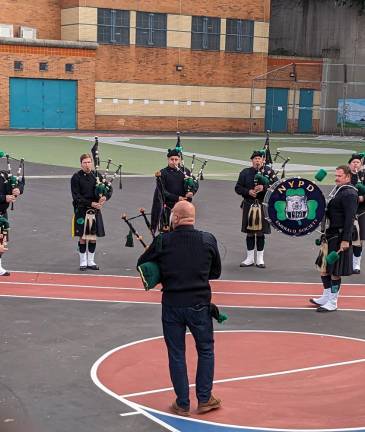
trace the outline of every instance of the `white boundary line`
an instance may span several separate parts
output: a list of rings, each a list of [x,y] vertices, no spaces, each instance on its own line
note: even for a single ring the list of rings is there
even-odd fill
[[[49,275],[62,275],[69,276],[92,277],[102,277],[123,278],[127,278],[140,279],[140,276],[126,275],[119,275],[97,274],[71,273],[58,272],[56,273],[51,272],[33,271],[9,270],[13,273],[24,273],[38,275],[36,274]],[[305,285],[315,285],[322,286],[322,282],[316,282],[280,281],[249,280],[239,280],[221,279],[220,279],[210,281],[212,282],[217,282],[242,283],[259,283],[266,284],[264,283],[277,284],[282,284]],[[341,286],[364,286],[365,289],[365,283],[361,284],[357,283],[342,283]]]
[[[365,357],[360,359],[347,361],[310,367],[294,369],[268,373],[264,374],[260,374],[248,376],[243,376],[231,378],[222,379],[213,381],[213,384],[218,384],[230,382],[244,381],[248,380],[279,376],[292,374],[316,370],[349,365],[361,363],[365,363]],[[168,388],[164,388],[153,390],[135,393],[120,395],[124,398],[126,398],[146,395],[160,393],[173,390],[173,386]],[[196,384],[190,384],[189,387],[194,388]]]
[[[0,294],[0,298],[14,298],[19,299],[24,298],[31,299],[54,300],[74,301],[87,302],[113,303],[132,304],[160,305],[161,305],[161,301],[152,302],[142,301],[120,300],[99,299],[79,298],[68,298],[48,296],[36,296],[22,295]],[[309,305],[306,307],[298,307],[266,306],[244,306],[230,305],[218,304],[216,305],[222,308],[243,309],[273,310],[302,310],[309,311],[313,312],[316,308]],[[338,308],[337,311],[348,312],[365,312],[365,309]]]
[[[146,342],[163,338],[163,336],[154,337],[143,339],[119,346],[107,352],[98,359],[91,368],[90,375],[92,380],[96,386],[109,395],[131,407],[143,414],[157,423],[165,427],[169,430],[176,431],[175,429],[156,418],[147,412],[145,411],[148,410],[163,415],[181,419],[181,417],[150,408],[144,406],[130,401],[108,389],[104,384],[102,384],[97,375],[97,371],[101,363],[107,358],[119,350],[125,349],[131,346]],[[287,429],[269,428],[246,426],[237,426],[226,424],[217,423],[196,419],[183,418],[183,420],[196,422],[218,426],[224,426],[238,429],[239,430],[246,429],[270,431],[297,432],[331,432],[354,431],[361,431],[365,429],[365,426],[356,428],[326,429]],[[310,335],[322,337],[329,337],[350,340],[359,341],[365,343],[364,339],[327,334],[306,332],[290,331],[256,330],[229,330],[227,331],[221,330],[216,333],[269,333]]]
[[[97,371],[100,364],[110,355],[115,352],[119,350],[120,347],[118,347],[106,353],[97,360],[93,365],[91,369],[90,374],[91,378],[95,385],[107,394],[118,400],[134,410],[139,413],[142,414],[151,420],[167,429],[172,432],[179,432],[179,430],[174,428],[160,420],[150,414],[137,404],[122,397],[113,392],[101,383],[97,376]],[[146,339],[143,341],[148,341],[157,339],[161,339],[161,336]],[[131,343],[127,344],[123,347],[131,346],[136,344],[136,341]]]
[[[71,288],[108,290],[127,291],[131,291],[146,292],[145,288],[126,287],[91,285],[66,284],[48,283],[30,282],[0,281],[0,285],[29,285],[39,287],[45,286],[48,287],[62,287]],[[268,293],[246,292],[240,292],[218,291],[212,290],[212,294],[226,295],[239,296],[262,296],[297,297],[303,297],[314,296],[318,293],[295,294],[289,293]],[[341,298],[365,298],[365,294],[363,295],[341,295]],[[149,290],[153,294],[158,294],[162,291],[158,290]]]

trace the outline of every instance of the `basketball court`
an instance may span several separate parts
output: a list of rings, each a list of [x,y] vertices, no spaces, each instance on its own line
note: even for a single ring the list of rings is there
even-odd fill
[[[26,191],[10,214],[12,230],[9,252],[3,257],[4,263],[12,272],[11,277],[0,280],[0,304],[2,335],[2,361],[0,385],[2,398],[1,421],[3,432],[33,432],[30,425],[38,432],[139,431],[143,432],[176,431],[339,431],[348,430],[365,431],[365,386],[365,286],[363,274],[344,278],[338,312],[319,315],[307,300],[320,294],[319,275],[313,264],[318,248],[315,244],[317,233],[294,239],[274,231],[268,240],[265,255],[266,269],[238,267],[243,255],[243,237],[240,231],[240,198],[234,194],[234,182],[216,180],[202,181],[197,202],[197,228],[211,231],[216,235],[222,257],[223,271],[221,280],[212,282],[213,300],[229,318],[223,326],[215,323],[216,363],[214,394],[223,400],[222,409],[203,416],[195,415],[196,401],[194,393],[195,355],[191,337],[187,336],[188,357],[191,388],[192,415],[187,420],[170,414],[168,408],[174,399],[170,381],[160,319],[160,293],[158,288],[146,293],[136,275],[135,262],[144,249],[137,243],[134,248],[124,248],[127,228],[120,218],[122,211],[133,216],[142,205],[148,209],[151,203],[154,184],[151,178],[124,177],[122,193],[116,190],[104,213],[107,236],[98,242],[97,255],[101,272],[79,274],[76,241],[70,237],[71,203],[68,180],[75,169],[28,163]],[[144,226],[138,226],[139,231],[146,232]]]

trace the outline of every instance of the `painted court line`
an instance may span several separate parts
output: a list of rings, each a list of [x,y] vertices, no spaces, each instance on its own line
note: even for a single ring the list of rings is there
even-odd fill
[[[135,411],[131,412],[118,414],[122,417],[125,417],[134,415],[138,415],[142,413],[140,412]]]
[[[38,286],[42,287],[43,286],[56,287],[75,288],[96,289],[115,290],[119,290],[126,291],[124,290],[137,291],[141,291],[145,292],[146,290],[143,288],[124,287],[108,286],[89,285],[69,284],[48,283],[30,282],[8,282],[0,281],[0,285],[25,285],[37,287]],[[157,290],[152,292],[158,292]]]
[[[214,384],[232,382],[243,381],[247,380],[264,378],[269,377],[286,375],[303,372],[316,370],[349,365],[361,363],[365,363],[365,358],[360,359],[348,361],[335,363],[309,367],[289,370],[275,372],[264,374],[260,374],[248,376],[243,376],[239,377],[216,380],[213,381]],[[158,393],[169,391],[173,390],[173,387],[159,389],[136,393],[120,395],[124,398],[139,396]],[[195,384],[190,384],[189,387],[195,387]]]
[[[105,386],[98,378],[97,373],[98,368],[100,365],[108,356],[117,351],[121,347],[118,347],[109,351],[100,357],[93,365],[90,371],[90,376],[95,385],[107,394],[128,406],[139,413],[140,413],[154,422],[162,426],[166,429],[172,432],[181,432],[173,427],[158,419],[154,416],[149,413],[137,404],[122,397],[118,395]],[[145,339],[145,341],[148,341],[157,339],[161,339],[161,336]],[[132,342],[123,346],[126,347],[134,345],[140,342]]]
[[[242,430],[245,432],[253,430],[257,430],[259,432],[265,431],[272,432],[356,432],[354,431],[364,432],[364,427],[334,429],[332,429],[292,429],[275,428],[259,427],[244,425],[246,426],[238,426],[226,423],[216,422],[198,419],[196,417],[192,418],[188,417],[184,417],[184,421],[202,424],[206,425],[210,425],[229,428],[231,430],[233,429]],[[162,415],[166,417],[181,419],[179,416],[166,412],[151,408],[141,404],[138,404],[141,410],[147,410],[150,412]]]
[[[99,278],[103,277],[112,278],[120,278],[135,279],[140,280],[140,276],[126,275],[122,275],[98,274],[92,273],[94,274],[73,273],[55,272],[29,271],[9,270],[13,273],[23,274],[31,274],[35,276],[40,275],[59,275],[69,277],[76,276],[82,278],[94,277]],[[213,285],[220,282],[234,283],[243,283],[272,284],[278,284],[301,285],[311,285],[318,286],[322,287],[322,282],[316,282],[280,281],[258,280],[240,280],[220,279],[210,281]],[[342,283],[341,286],[362,286],[365,288],[365,283]]]
[[[147,292],[144,288],[124,287],[91,285],[73,284],[46,283],[32,282],[26,282],[0,281],[0,285],[23,285],[36,287],[40,286],[74,288],[96,289],[103,290],[131,291]],[[240,292],[220,291],[216,291],[212,289],[213,294],[227,295],[238,296],[273,296],[296,297],[301,297],[316,296],[318,293],[291,294],[287,293],[272,293],[250,292]],[[342,295],[341,298],[365,298],[365,294],[363,295]],[[152,294],[160,293],[160,290],[151,291]]]
[[[160,305],[161,301],[155,302],[124,300],[95,299],[91,298],[69,298],[65,297],[43,296],[16,295],[10,294],[0,294],[0,299],[1,297],[8,298],[16,298],[18,299],[23,298],[34,299],[49,300],[74,301],[85,302],[108,303],[134,304],[155,305]],[[278,310],[303,310],[312,312],[316,309],[310,305],[306,307],[297,307],[275,306],[258,306],[242,305],[242,306],[221,304],[217,303],[217,306],[224,308],[247,309],[256,309],[263,310],[261,309]],[[339,308],[338,307],[337,311],[348,312],[365,312],[365,309]]]
[[[121,396],[115,393],[103,384],[99,379],[97,375],[98,369],[103,362],[105,360],[116,352],[138,344],[155,340],[162,339],[164,336],[157,336],[136,341],[114,348],[107,352],[98,359],[91,368],[90,375],[95,385],[103,391],[114,398],[133,408],[147,417],[171,431],[176,432],[180,432],[149,413],[161,414],[168,417],[177,418],[181,418],[176,415],[154,409],[131,401],[124,396]],[[215,422],[193,418],[184,418],[184,420],[202,424],[218,426],[222,427],[226,426],[232,429],[243,430],[247,429],[260,431],[305,432],[338,432],[363,431],[364,427],[345,428],[299,429],[272,428],[251,426],[247,425],[243,426]],[[309,335],[365,342],[365,339],[319,333],[291,331],[271,330],[221,330],[216,333],[271,333]],[[323,368],[334,367],[348,364],[365,362],[365,359],[352,360],[354,361],[336,363],[308,368],[302,368],[311,370],[314,368],[318,369]],[[293,373],[293,371],[287,371],[279,372],[279,374],[288,373]],[[246,379],[253,379],[250,377],[243,377]],[[223,380],[217,381],[214,382],[222,382]],[[269,376],[273,374],[264,374]],[[172,388],[167,389],[172,391]]]

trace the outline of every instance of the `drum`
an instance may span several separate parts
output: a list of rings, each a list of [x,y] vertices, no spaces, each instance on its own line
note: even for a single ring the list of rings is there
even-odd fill
[[[295,237],[300,237],[308,234],[314,231],[320,224],[325,215],[326,201],[321,189],[312,181],[298,177],[293,177],[286,179],[280,180],[270,186],[266,193],[263,203],[265,217],[272,226],[277,230],[287,235]]]

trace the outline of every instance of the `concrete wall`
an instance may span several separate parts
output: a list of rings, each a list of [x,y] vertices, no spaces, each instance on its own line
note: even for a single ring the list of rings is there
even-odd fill
[[[359,16],[357,7],[334,7],[334,0],[271,0],[271,16],[270,31],[269,54],[292,55],[310,57],[323,57],[336,58],[342,63],[365,63],[365,16]]]

